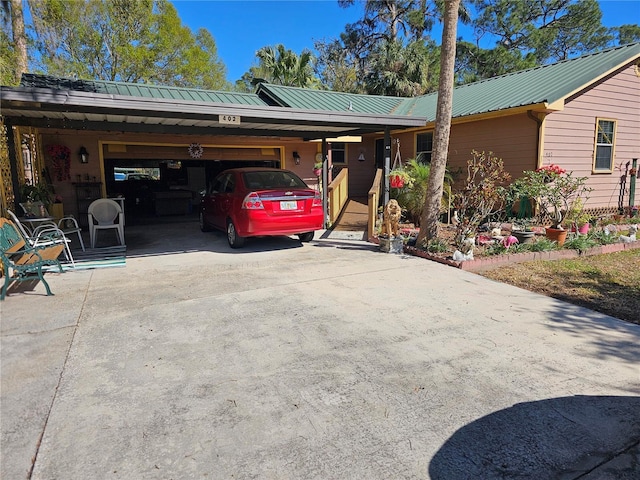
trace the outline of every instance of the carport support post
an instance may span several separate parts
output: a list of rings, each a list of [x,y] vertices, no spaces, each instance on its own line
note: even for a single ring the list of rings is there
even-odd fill
[[[5,118],[4,123],[6,131],[8,154],[14,199],[14,203],[11,207],[15,212],[19,212],[19,203],[22,202],[18,172],[18,155],[15,146],[15,136],[12,122],[10,118]]]
[[[390,191],[389,178],[390,166],[391,146],[391,142],[390,131],[389,127],[385,127],[384,140],[384,184],[383,205],[387,205],[390,199]]]
[[[328,223],[328,190],[327,186],[328,178],[327,148],[326,138],[322,138],[322,177],[321,181],[322,189],[323,220],[323,225],[326,230]]]

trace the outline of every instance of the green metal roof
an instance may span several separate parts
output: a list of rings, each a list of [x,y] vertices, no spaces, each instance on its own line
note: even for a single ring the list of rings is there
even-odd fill
[[[395,110],[407,99],[399,97],[378,96],[329,91],[325,90],[316,90],[262,83],[258,87],[257,94],[270,103],[286,107],[311,110],[344,112],[351,111],[355,113],[388,115],[396,114]]]
[[[504,110],[519,107],[559,101],[584,88],[599,78],[640,57],[640,43],[635,43],[552,64],[521,71],[461,86],[454,88],[453,105],[453,118]],[[351,110],[356,112],[386,115],[390,114],[425,117],[430,121],[435,121],[437,102],[437,93],[411,98],[375,96],[298,88],[267,84],[261,84],[257,93],[278,105],[302,109],[333,111],[342,111]]]
[[[454,118],[544,103],[550,104],[562,100],[583,89],[595,81],[640,57],[640,43],[634,43],[560,62],[517,72],[457,87],[454,91],[453,100],[453,114]],[[424,117],[435,121],[437,98],[436,93],[405,101],[396,113]]]
[[[114,95],[129,96],[142,98],[165,99],[169,100],[207,102],[243,105],[265,106],[264,102],[255,94],[204,90],[200,89],[163,86],[159,86],[148,84],[118,82],[98,80],[80,80],[61,78],[44,75],[28,74],[23,74],[21,81],[21,86],[25,87],[46,88],[60,90],[80,91]]]
[[[426,118],[429,123],[436,119],[437,93],[414,98],[366,95],[266,84],[260,84],[255,94],[215,91],[96,80],[82,80],[64,79],[42,75],[24,74],[21,83],[22,87],[34,87],[87,92],[146,98],[256,106],[273,106],[321,112],[351,112],[358,114],[406,116]],[[558,102],[587,87],[599,79],[640,58],[640,43],[633,43],[580,57],[492,78],[454,88],[452,117],[456,118],[528,106]]]

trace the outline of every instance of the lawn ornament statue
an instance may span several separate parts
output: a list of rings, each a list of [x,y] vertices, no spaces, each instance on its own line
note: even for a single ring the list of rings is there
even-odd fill
[[[391,199],[384,208],[383,213],[383,221],[380,236],[397,237],[399,232],[399,223],[401,216],[401,207],[395,199]]]

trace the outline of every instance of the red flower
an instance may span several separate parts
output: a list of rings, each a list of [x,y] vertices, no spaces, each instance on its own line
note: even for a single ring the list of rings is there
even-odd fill
[[[550,164],[546,166],[543,166],[537,169],[536,172],[541,172],[550,173],[554,174],[559,175],[566,173],[566,170],[554,164]]]

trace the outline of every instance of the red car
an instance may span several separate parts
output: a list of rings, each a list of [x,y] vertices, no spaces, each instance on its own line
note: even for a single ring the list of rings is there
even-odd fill
[[[273,168],[260,168],[252,167],[225,170],[217,176],[202,199],[200,214],[200,227],[203,232],[215,228],[226,231],[229,245],[233,248],[242,248],[246,237],[285,235],[297,234],[302,242],[312,241],[315,230],[323,229],[323,214],[322,199],[318,192],[308,187],[303,180],[291,171]]]

